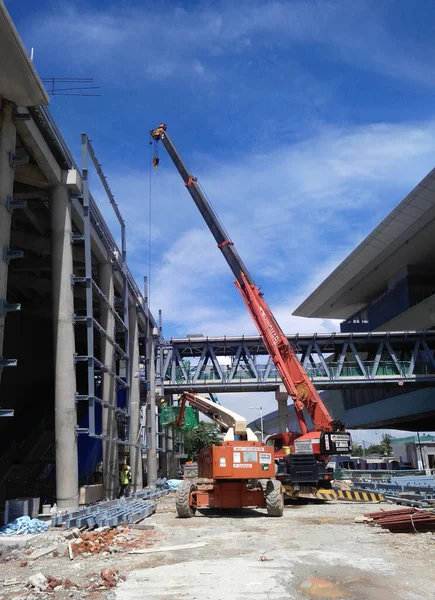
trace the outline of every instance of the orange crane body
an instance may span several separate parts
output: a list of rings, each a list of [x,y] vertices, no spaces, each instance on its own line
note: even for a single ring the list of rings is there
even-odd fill
[[[220,509],[265,508],[270,516],[283,516],[283,496],[282,485],[275,477],[275,465],[274,448],[265,446],[246,425],[246,419],[222,406],[216,406],[209,400],[197,394],[185,391],[179,400],[179,411],[176,424],[182,426],[186,402],[193,406],[220,424],[227,433],[221,445],[214,445],[202,449],[198,456],[198,476],[201,483],[196,483],[186,480],[182,482],[177,490],[176,499],[177,512],[180,517],[192,517],[196,509],[209,508]]]
[[[274,449],[266,446],[260,442],[246,441],[233,441],[223,442],[221,446],[212,446],[201,450],[198,457],[198,477],[213,480],[213,485],[204,486],[194,493],[193,501],[197,507],[226,508],[266,507],[266,500],[264,490],[260,484],[248,487],[247,480],[275,479]]]

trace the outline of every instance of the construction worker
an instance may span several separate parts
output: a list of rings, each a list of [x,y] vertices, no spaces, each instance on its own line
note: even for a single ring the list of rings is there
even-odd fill
[[[123,464],[120,473],[120,489],[119,498],[123,496],[129,496],[129,490],[132,478],[131,475],[131,469],[128,464]]]

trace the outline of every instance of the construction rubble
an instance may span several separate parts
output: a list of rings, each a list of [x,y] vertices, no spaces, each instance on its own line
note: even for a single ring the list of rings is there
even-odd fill
[[[0,598],[5,600],[11,598],[35,600],[51,597],[55,594],[57,598],[99,598],[101,593],[109,590],[125,579],[125,575],[119,567],[120,558],[123,553],[127,562],[132,550],[148,548],[162,537],[150,526],[137,525],[137,529],[120,526],[113,528],[108,526],[91,530],[86,529],[81,531],[77,528],[61,532],[58,528],[51,528],[48,532],[34,536],[29,540],[16,541],[17,547],[0,545]]]
[[[71,513],[59,514],[44,523],[44,527],[24,527],[30,523],[29,517],[18,517],[18,525],[9,524],[0,538],[0,600],[41,600],[54,597],[61,599],[100,598],[126,578],[120,563],[128,570],[132,552],[150,548],[165,536],[154,530],[154,526],[144,522],[156,511],[159,502],[168,502],[163,497],[170,493],[168,489],[146,489],[130,497],[91,505]]]

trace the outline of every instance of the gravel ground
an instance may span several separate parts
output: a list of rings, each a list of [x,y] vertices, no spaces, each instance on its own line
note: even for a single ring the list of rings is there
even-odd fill
[[[66,556],[49,554],[20,567],[26,560],[26,548],[19,549],[0,560],[0,600],[21,599],[31,600],[99,598],[109,600],[197,600],[245,599],[250,594],[263,599],[280,600],[315,598],[341,598],[351,600],[422,600],[435,596],[432,592],[435,588],[435,534],[395,534],[354,521],[361,513],[379,510],[381,505],[362,505],[342,502],[286,507],[283,518],[268,518],[263,510],[233,512],[222,515],[205,511],[190,519],[177,519],[172,496],[160,499],[158,512],[144,522],[154,530],[125,532],[132,547],[149,551],[143,554],[129,554],[129,544],[118,553],[79,555],[72,561]],[[48,594],[26,586],[29,576],[39,572],[73,582],[73,587]],[[109,590],[99,588],[101,569],[115,569],[127,578]],[[30,543],[34,549],[64,542],[63,533],[57,530],[33,538]],[[386,510],[398,508],[390,505],[382,505]],[[170,550],[174,546],[183,546],[177,550]]]
[[[205,547],[143,555],[142,566],[133,566],[125,582],[116,587],[116,600],[222,599],[245,600],[250,594],[263,599],[284,600],[314,598],[340,598],[359,600],[422,600],[431,597],[431,591],[435,590],[435,536],[431,534],[394,534],[353,521],[365,512],[378,511],[381,505],[364,505],[338,502],[325,504],[301,505],[286,508],[283,518],[268,518],[262,510],[233,513],[224,516],[205,512],[187,520],[176,519],[175,512],[158,512],[152,519],[157,531],[165,532],[165,541],[157,546],[163,547],[200,542],[207,543]],[[396,506],[384,505],[385,509],[396,509]]]

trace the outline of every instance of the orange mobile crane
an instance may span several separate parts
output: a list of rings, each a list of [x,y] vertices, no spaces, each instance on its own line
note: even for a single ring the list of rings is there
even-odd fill
[[[285,459],[285,473],[282,478],[285,483],[304,483],[317,485],[320,481],[331,479],[326,466],[332,454],[349,454],[351,447],[351,434],[345,431],[344,424],[333,419],[290,345],[265,300],[261,291],[255,284],[229,236],[198,185],[196,178],[191,175],[168,136],[166,124],[161,124],[158,128],[150,132],[152,139],[163,144],[183,180],[185,185],[206,223],[234,276],[236,285],[289,395],[292,399],[301,434],[293,443],[293,451]],[[309,432],[305,419],[304,408],[309,414],[315,429]]]

